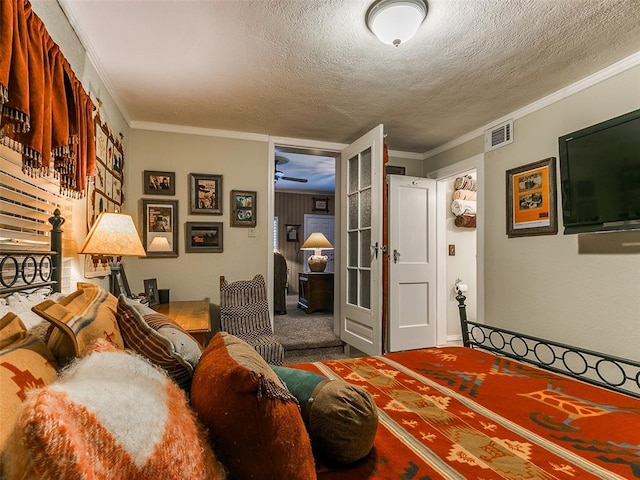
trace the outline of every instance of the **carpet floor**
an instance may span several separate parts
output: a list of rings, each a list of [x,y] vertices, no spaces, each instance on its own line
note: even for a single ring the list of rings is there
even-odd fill
[[[315,312],[307,315],[302,309],[297,308],[297,295],[287,295],[287,315],[274,315],[274,335],[285,348],[285,363],[297,363],[336,359],[345,357],[342,340],[333,332],[333,314],[329,312]]]

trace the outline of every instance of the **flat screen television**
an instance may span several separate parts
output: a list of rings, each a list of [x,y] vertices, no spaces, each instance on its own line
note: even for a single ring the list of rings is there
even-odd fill
[[[559,138],[559,151],[564,233],[569,234],[613,230],[640,229],[640,109],[626,114],[563,136]]]

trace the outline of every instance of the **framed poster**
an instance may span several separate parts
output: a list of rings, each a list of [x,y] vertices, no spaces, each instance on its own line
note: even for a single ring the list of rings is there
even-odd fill
[[[185,251],[188,253],[223,253],[223,226],[222,222],[186,222],[186,246]]]
[[[144,194],[159,195],[175,195],[175,172],[153,171],[144,170],[143,174],[144,190]]]
[[[190,174],[190,203],[189,214],[207,214],[222,215],[222,175],[194,174]]]
[[[230,195],[231,199],[231,227],[256,227],[256,207],[257,191],[244,191],[232,190]]]
[[[162,257],[169,258],[178,256],[178,200],[142,199],[143,235],[143,245],[147,253],[147,258],[155,258]],[[150,249],[151,244],[156,237],[162,237],[166,240],[165,245],[168,243],[168,247],[162,250]]]
[[[554,156],[540,161],[512,169],[506,171],[507,213],[507,219],[506,232],[509,238],[522,236],[545,235],[552,235],[557,234],[556,175],[556,160]]]

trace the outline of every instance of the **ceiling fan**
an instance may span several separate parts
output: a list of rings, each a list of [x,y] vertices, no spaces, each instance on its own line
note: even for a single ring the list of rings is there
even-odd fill
[[[274,182],[281,180],[298,182],[303,183],[307,183],[309,179],[294,177],[286,176],[283,172],[277,169],[278,166],[283,165],[289,162],[288,158],[280,155],[276,155],[275,158],[276,169],[274,177]]]

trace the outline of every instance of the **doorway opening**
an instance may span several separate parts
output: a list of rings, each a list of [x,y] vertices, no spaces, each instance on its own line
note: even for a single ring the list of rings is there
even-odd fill
[[[312,361],[316,358],[338,358],[343,355],[343,344],[335,330],[334,303],[327,304],[327,299],[308,310],[300,284],[304,280],[306,287],[309,268],[307,260],[311,252],[301,250],[302,245],[311,233],[319,231],[326,235],[331,245],[336,246],[333,236],[336,226],[336,167],[338,163],[339,151],[328,149],[309,148],[280,145],[274,145],[273,165],[274,175],[272,204],[273,208],[274,289],[273,296],[274,314],[274,334],[285,347],[285,362]],[[333,277],[336,250],[323,250],[322,254],[330,257],[324,273],[318,276]],[[287,280],[276,281],[275,275],[282,274],[283,267]],[[284,284],[284,292],[277,286]]]

